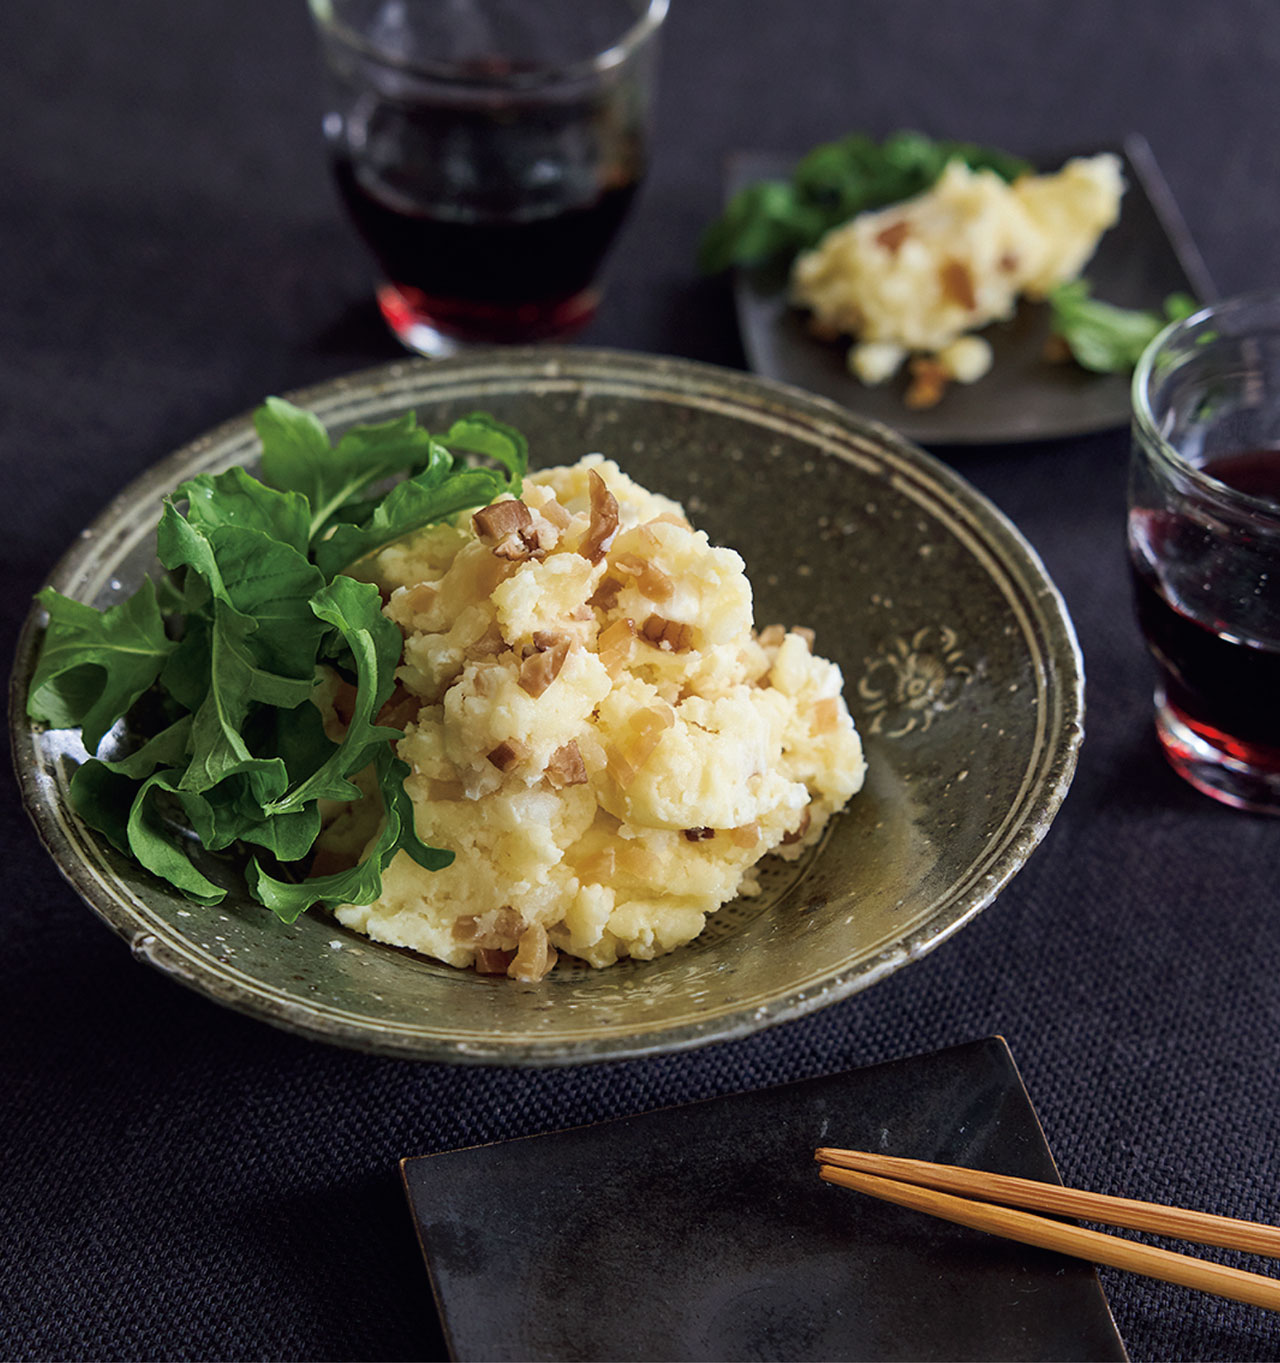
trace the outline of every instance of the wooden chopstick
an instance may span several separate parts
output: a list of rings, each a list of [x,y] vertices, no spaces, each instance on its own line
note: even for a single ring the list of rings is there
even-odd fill
[[[1006,1199],[997,1189],[1011,1186],[1024,1205],[1042,1205],[1054,1194],[1052,1210],[1096,1221],[1139,1229],[1152,1228],[1150,1212],[1177,1213],[1176,1223],[1183,1226],[1190,1217],[1202,1242],[1234,1247],[1241,1245],[1232,1228],[1247,1227],[1253,1233],[1245,1247],[1264,1254],[1279,1254],[1275,1228],[1187,1211],[969,1170],[866,1153],[821,1149],[816,1152],[823,1179],[869,1195],[1006,1238],[1274,1310],[1280,1310],[1280,1280],[1039,1216],[991,1201],[972,1200],[924,1183],[945,1180],[948,1187],[960,1185],[980,1197]],[[882,1168],[909,1166],[913,1182],[861,1171],[872,1165]],[[861,1169],[837,1166],[832,1157],[859,1162]],[[1212,1239],[1203,1238],[1204,1222],[1211,1223]],[[1193,1237],[1156,1226],[1158,1233]],[[1271,1249],[1257,1249],[1258,1243],[1270,1243]]]
[[[1242,1250],[1271,1257],[1280,1257],[1280,1228],[1207,1213],[1091,1192],[955,1166],[849,1150],[821,1148],[814,1153],[819,1163],[870,1173],[986,1201],[1070,1216],[1097,1223],[1145,1231],[1198,1243]]]

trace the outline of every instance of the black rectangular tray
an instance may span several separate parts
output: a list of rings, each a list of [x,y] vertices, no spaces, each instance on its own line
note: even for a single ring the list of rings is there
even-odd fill
[[[928,1055],[589,1126],[402,1161],[405,1184],[451,1352],[458,1360],[1124,1359],[1126,1355],[1095,1273],[1089,1264],[998,1239],[830,1186],[818,1178],[812,1150],[823,1143],[954,1163],[1059,1183],[1053,1159],[1005,1042],[989,1038]]]

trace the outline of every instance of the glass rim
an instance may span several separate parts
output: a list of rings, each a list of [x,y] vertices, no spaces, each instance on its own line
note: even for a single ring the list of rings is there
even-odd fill
[[[1131,406],[1134,423],[1147,448],[1199,490],[1220,502],[1280,523],[1280,506],[1274,500],[1243,491],[1213,476],[1183,456],[1160,430],[1151,407],[1151,380],[1158,358],[1174,342],[1224,314],[1270,305],[1276,312],[1275,332],[1280,333],[1280,290],[1259,290],[1206,303],[1187,316],[1168,323],[1148,343],[1135,366],[1131,382]]]
[[[339,39],[344,45],[383,66],[445,83],[482,89],[527,89],[605,74],[622,66],[660,27],[667,16],[670,0],[646,0],[636,20],[608,47],[588,57],[526,71],[497,74],[462,69],[450,62],[402,59],[384,51],[358,31],[335,16],[333,0],[308,0],[308,7],[316,24],[322,31]]]

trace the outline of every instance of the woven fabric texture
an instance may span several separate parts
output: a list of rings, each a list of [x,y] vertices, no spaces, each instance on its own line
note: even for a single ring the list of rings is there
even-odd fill
[[[1151,672],[1131,615],[1123,547],[1126,432],[1048,444],[953,451],[945,456],[1023,529],[1061,588],[1078,628],[1088,676],[1088,734],[1074,785],[1046,841],[995,904],[936,952],[843,1005],[743,1041],[662,1059],[546,1072],[456,1068],[373,1059],[307,1042],[222,1010],[145,968],[78,902],[34,837],[11,781],[0,782],[6,892],[0,928],[0,1356],[13,1359],[438,1358],[444,1345],[398,1178],[398,1159],[811,1076],[998,1033],[1008,1038],[1067,1183],[1258,1219],[1280,1220],[1280,823],[1222,809],[1181,784],[1161,761],[1149,723]],[[370,301],[368,261],[339,214],[320,151],[318,63],[305,6],[229,0],[62,6],[10,0],[0,93],[0,434],[4,636],[12,646],[29,599],[61,552],[117,489],[179,444],[272,394],[397,356]],[[909,127],[1034,152],[1112,144],[1131,130],[1148,136],[1219,288],[1230,293],[1280,282],[1274,149],[1280,139],[1280,11],[1263,1],[929,0],[674,0],[661,67],[654,169],[610,264],[606,304],[582,342],[744,366],[726,283],[696,275],[697,235],[718,209],[723,158],[738,147],[794,154],[843,130]],[[1108,1271],[1102,1279],[1134,1359],[1272,1359],[1280,1352],[1280,1317]]]

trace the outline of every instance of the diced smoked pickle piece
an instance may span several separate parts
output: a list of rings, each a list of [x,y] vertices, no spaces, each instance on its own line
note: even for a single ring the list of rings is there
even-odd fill
[[[635,580],[636,587],[646,598],[660,604],[671,599],[675,591],[675,585],[670,576],[650,562],[635,554],[625,553],[617,556],[613,561],[615,568],[628,574]]]
[[[938,360],[924,356],[915,356],[909,362],[910,381],[903,400],[908,408],[920,410],[935,406],[945,393],[949,377],[944,367]]]
[[[835,697],[826,697],[815,702],[812,713],[813,717],[812,729],[815,734],[821,734],[833,732],[839,725],[839,704]]]
[[[621,741],[609,752],[607,764],[609,773],[621,788],[625,788],[631,784],[660,741],[664,732],[674,724],[674,712],[664,705],[661,709],[648,707],[638,710],[630,719]]]
[[[517,938],[524,927],[524,920],[521,914],[510,905],[504,905],[493,914],[493,921],[488,931],[488,936],[492,939],[497,940]]]
[[[526,746],[517,739],[509,739],[500,743],[488,753],[488,760],[502,772],[508,772],[529,754]]]
[[[572,518],[569,512],[554,496],[538,510],[543,517],[560,531],[567,529],[571,523]]]
[[[552,537],[544,527],[535,527],[528,507],[519,499],[508,499],[491,504],[475,513],[472,518],[473,527],[480,541],[489,546],[494,556],[506,562],[521,562],[534,557],[543,558],[551,546]]]
[[[623,584],[620,580],[610,576],[605,576],[601,580],[593,594],[588,600],[588,605],[607,611],[614,607]]]
[[[511,534],[492,547],[492,552],[495,557],[508,562],[522,562],[533,557],[533,547],[521,534]]]
[[[463,656],[467,661],[495,657],[507,651],[508,645],[503,637],[499,624],[495,620],[487,628],[483,634],[464,650]]]
[[[876,236],[875,241],[892,255],[896,256],[903,243],[911,234],[910,224],[906,220],[900,219],[886,226]]]
[[[549,944],[545,927],[540,922],[529,925],[520,936],[518,948],[507,969],[507,974],[512,978],[526,982],[535,982],[545,977],[557,963],[557,953]]]
[[[689,651],[693,643],[693,628],[689,623],[673,621],[653,613],[645,621],[640,630],[641,636],[654,646],[673,652]]]
[[[785,845],[793,845],[801,840],[809,828],[811,821],[811,814],[807,805],[802,811],[796,828],[784,834],[781,842]]]
[[[532,515],[524,502],[517,499],[506,499],[491,504],[473,514],[472,523],[478,538],[491,547],[500,543],[508,537],[532,526]]]
[[[420,582],[411,587],[393,593],[388,596],[385,606],[386,614],[406,632],[412,628],[415,617],[428,611],[432,608],[439,594],[436,585],[424,582]]]
[[[589,471],[590,522],[578,552],[591,563],[598,563],[604,556],[619,526],[619,516],[618,503],[600,475],[594,468]]]
[[[570,646],[570,640],[565,636],[539,633],[534,635],[534,651],[526,656],[521,663],[518,684],[527,694],[536,699],[544,693],[560,673]]]
[[[482,947],[477,949],[475,958],[474,967],[477,973],[495,975],[506,975],[516,953],[511,951]]]
[[[635,622],[628,617],[614,621],[599,634],[597,641],[598,657],[611,676],[615,676],[619,668],[626,663],[630,655],[631,644],[636,635]]]
[[[944,297],[969,311],[973,311],[977,305],[973,276],[969,267],[965,262],[949,258],[941,267],[940,278]]]
[[[588,773],[576,741],[571,741],[554,750],[545,769],[547,777],[553,788],[560,789],[587,783]]]

